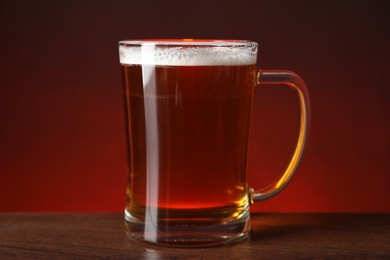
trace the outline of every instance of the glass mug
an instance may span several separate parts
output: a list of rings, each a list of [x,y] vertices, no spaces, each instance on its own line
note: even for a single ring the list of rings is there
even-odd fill
[[[282,190],[291,179],[303,154],[309,121],[309,106],[308,91],[302,79],[293,72],[257,70],[257,43],[239,40],[204,40],[184,39],[180,40],[131,40],[119,42],[120,62],[122,66],[124,86],[125,122],[127,138],[128,170],[128,181],[125,214],[126,227],[130,235],[144,241],[171,246],[188,247],[211,246],[229,243],[246,238],[250,230],[250,220],[249,207],[252,203],[270,198]],[[255,86],[264,84],[284,84],[296,90],[299,98],[301,115],[298,141],[291,160],[281,178],[263,189],[255,190],[249,187],[247,181],[247,165],[248,141],[252,100]]]

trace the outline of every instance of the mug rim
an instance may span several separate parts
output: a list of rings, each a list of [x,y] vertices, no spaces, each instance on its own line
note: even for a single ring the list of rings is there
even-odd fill
[[[256,64],[257,60],[257,54],[258,46],[256,42],[241,40],[221,40],[189,39],[149,39],[147,40],[127,40],[119,42],[120,63],[131,65],[140,64],[147,65],[182,66],[214,66],[218,65],[222,66],[233,65],[249,65]]]
[[[147,46],[149,45],[170,47],[171,46],[177,47],[178,46],[214,47],[229,47],[233,48],[236,47],[240,48],[245,47],[257,47],[258,43],[253,41],[247,40],[225,39],[195,39],[190,38],[176,39],[166,39],[163,38],[159,39],[145,39],[123,40],[119,41],[119,45],[124,47],[129,46],[127,47],[136,46]]]

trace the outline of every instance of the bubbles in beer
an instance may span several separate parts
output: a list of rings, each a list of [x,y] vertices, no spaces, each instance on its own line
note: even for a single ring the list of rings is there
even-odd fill
[[[231,46],[214,46],[211,44],[206,46],[196,45],[183,46],[175,45],[157,45],[149,43],[145,44],[141,42],[138,44],[120,45],[120,62],[123,64],[137,64],[160,65],[183,66],[187,66],[202,65],[206,66],[229,65],[247,65],[256,64],[257,52],[257,44],[240,45],[240,46],[232,44]]]

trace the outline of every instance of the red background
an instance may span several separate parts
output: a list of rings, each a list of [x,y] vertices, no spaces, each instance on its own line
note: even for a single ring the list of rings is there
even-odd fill
[[[220,38],[247,39],[260,42],[259,63],[263,69],[290,69],[301,75],[309,85],[312,107],[312,124],[308,148],[295,179],[278,197],[251,207],[253,211],[310,212],[390,212],[390,165],[389,82],[390,10],[386,1],[231,1],[114,1],[0,1],[0,123],[0,211],[122,211],[125,199],[126,159],[121,77],[117,46],[118,40],[144,38]],[[267,87],[256,89],[252,126],[249,168],[249,183],[255,187],[264,184],[282,171],[291,152],[297,132],[298,106],[294,92],[284,87]]]

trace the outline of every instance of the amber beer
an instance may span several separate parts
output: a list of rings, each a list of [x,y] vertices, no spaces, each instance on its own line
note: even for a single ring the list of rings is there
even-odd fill
[[[181,66],[123,65],[123,73],[126,80],[125,89],[125,103],[128,121],[127,134],[129,157],[128,199],[126,209],[133,216],[140,219],[145,218],[145,207],[158,208],[159,214],[170,220],[189,218],[196,220],[218,221],[233,217],[247,205],[247,186],[246,182],[248,133],[252,95],[255,77],[255,65],[195,66]],[[145,82],[141,70],[152,71],[154,82]]]
[[[232,52],[231,48],[208,46],[172,46],[172,43],[160,46],[143,42],[143,46],[120,46],[120,51],[123,74],[129,173],[125,216],[129,230],[132,235],[151,242],[170,243],[207,243],[208,236],[220,236],[222,240],[229,236],[239,237],[248,232],[249,211],[248,190],[246,177],[247,165],[248,137],[253,90],[256,77],[256,58],[249,47],[239,52]]]

